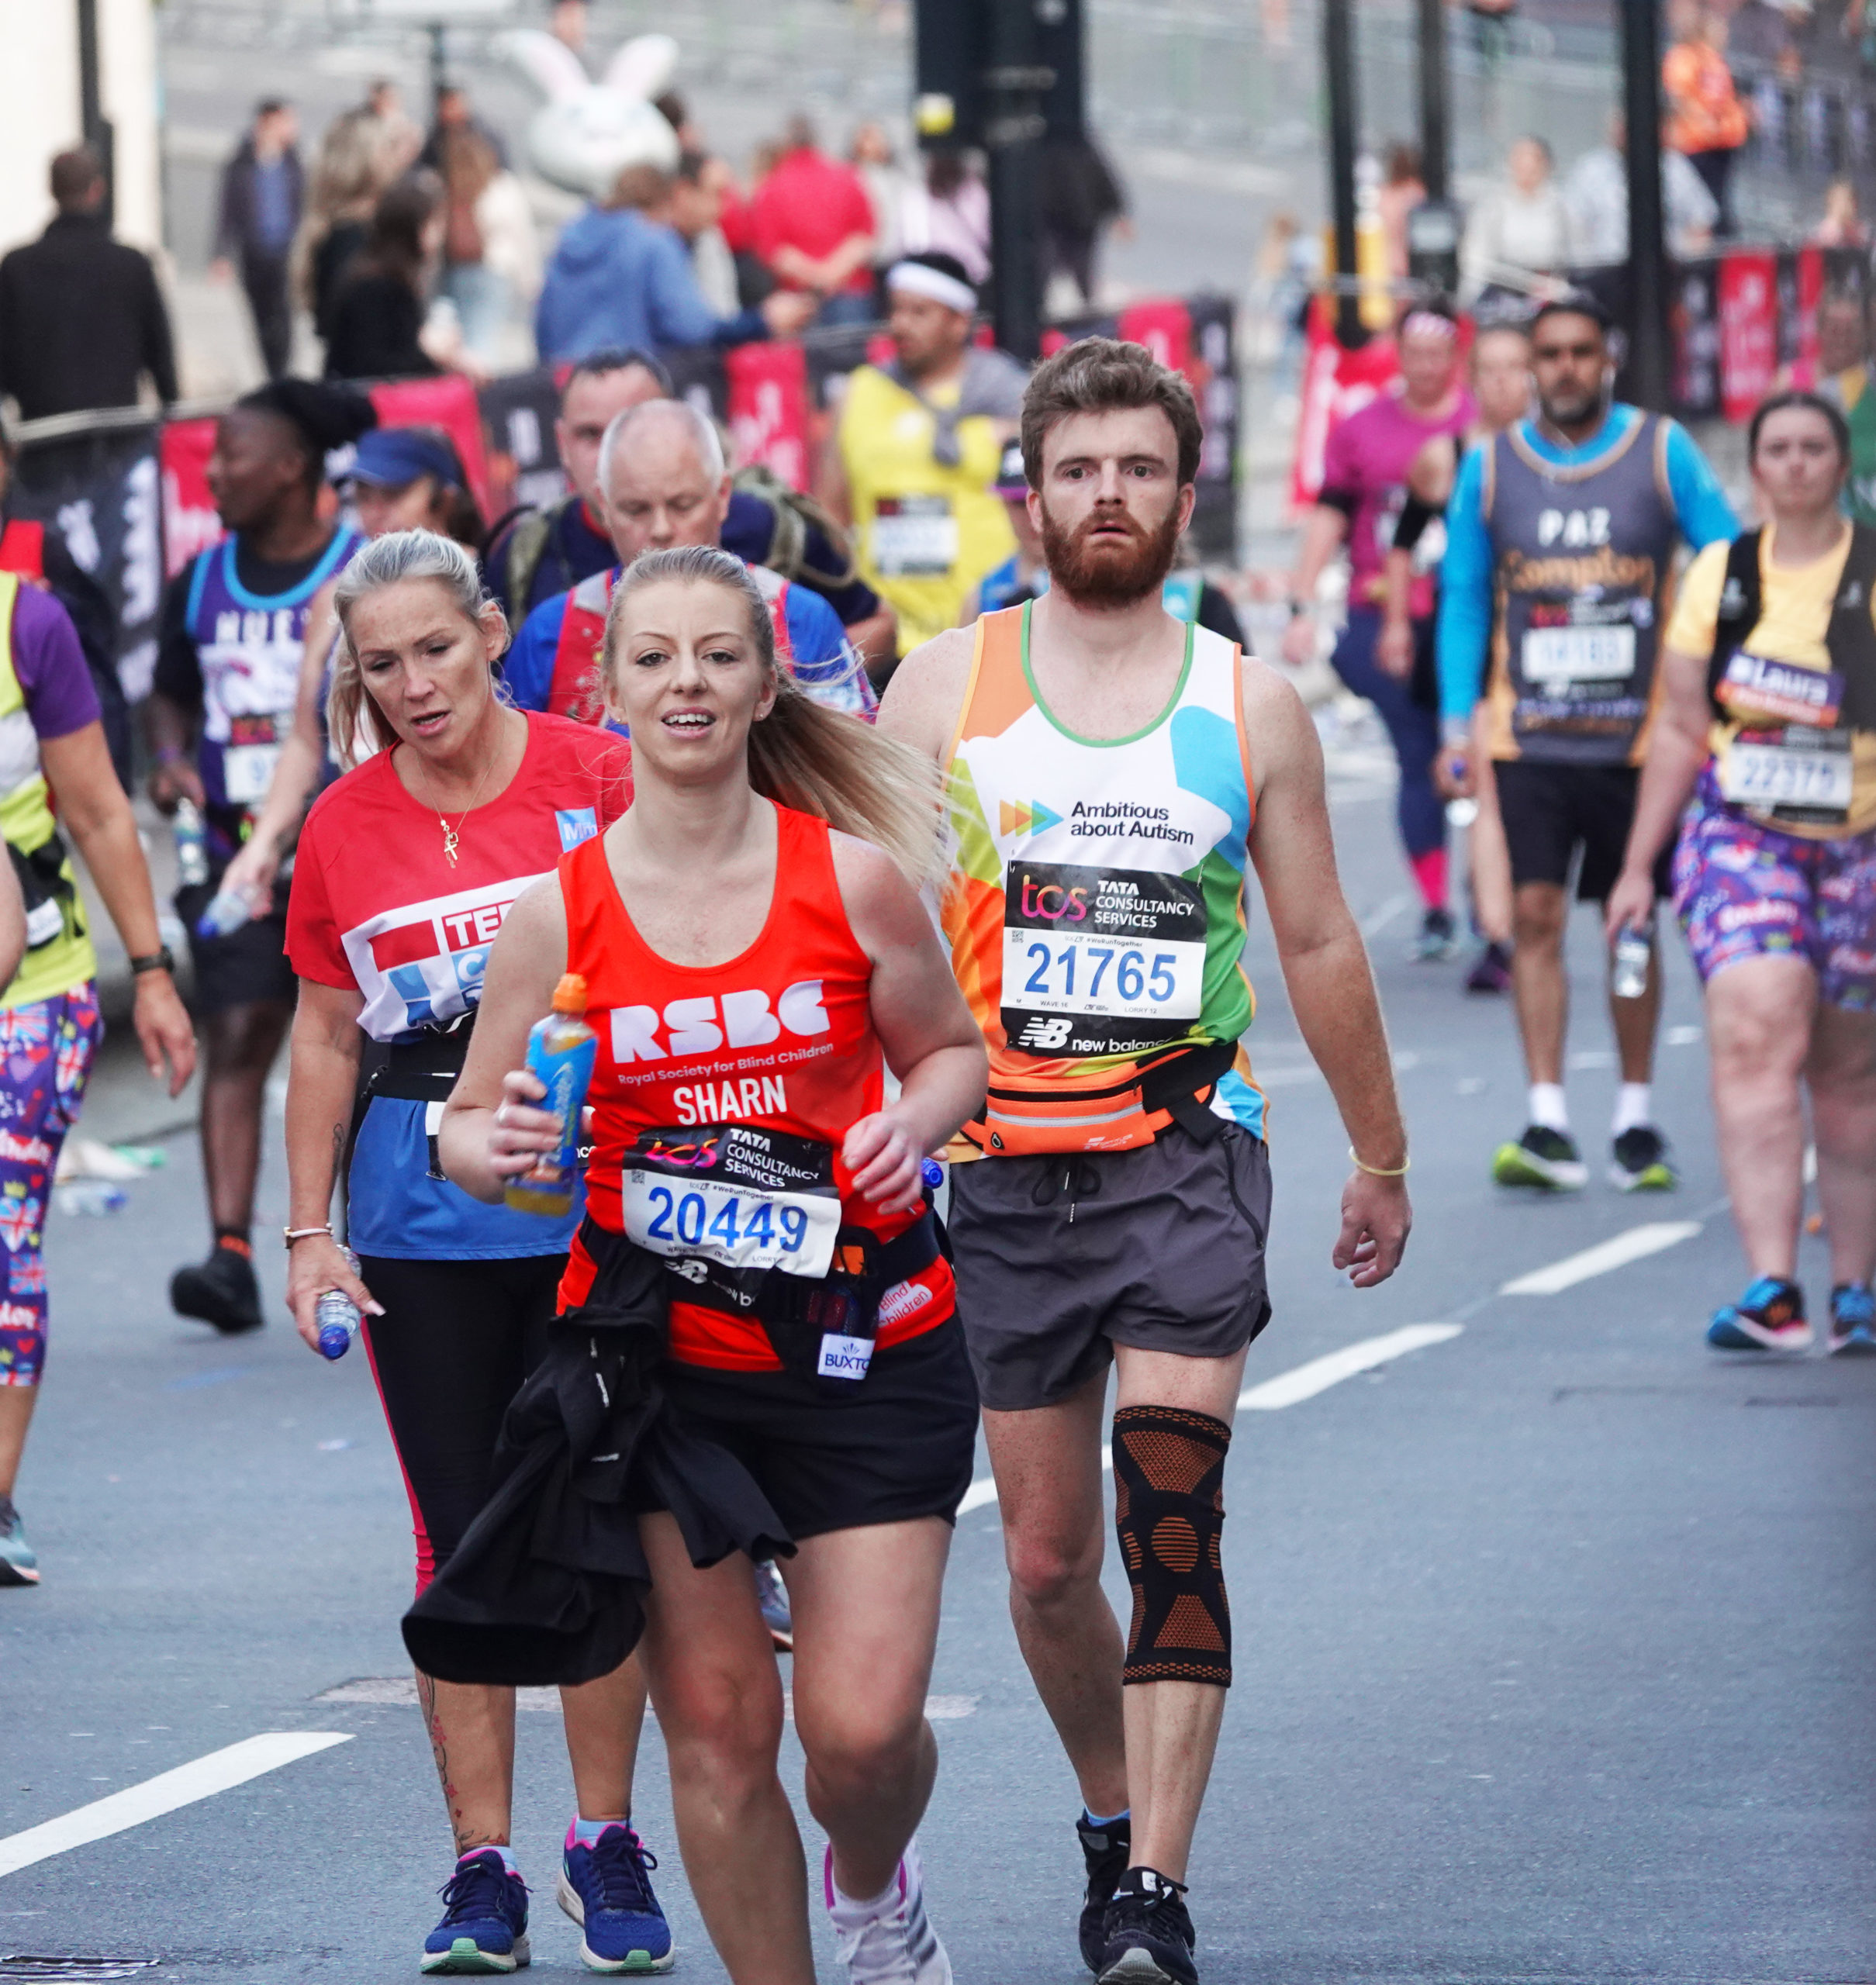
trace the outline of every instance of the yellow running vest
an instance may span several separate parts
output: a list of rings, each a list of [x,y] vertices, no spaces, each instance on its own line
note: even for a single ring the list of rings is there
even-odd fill
[[[13,614],[22,581],[12,573],[0,573],[0,833],[11,848],[27,856],[52,841],[57,834],[50,793],[41,768],[39,739],[13,663]],[[62,857],[57,873],[69,893],[58,902],[58,927],[47,939],[35,944],[29,928],[28,949],[14,980],[0,992],[0,1010],[11,1009],[54,997],[81,986],[95,975],[96,963],[70,859]]]
[[[890,603],[899,619],[901,654],[960,623],[967,595],[983,576],[1011,555],[1016,547],[1001,499],[991,492],[1002,457],[1001,427],[988,416],[970,415],[957,423],[961,460],[956,467],[944,467],[933,458],[935,421],[927,407],[876,367],[862,364],[850,377],[840,420],[839,443],[856,533],[859,567],[866,582]],[[955,399],[959,388],[936,388],[935,400]]]

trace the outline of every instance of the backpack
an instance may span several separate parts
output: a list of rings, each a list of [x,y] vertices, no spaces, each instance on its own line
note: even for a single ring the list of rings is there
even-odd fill
[[[765,466],[753,465],[738,471],[733,481],[736,491],[758,499],[768,509],[771,521],[767,547],[755,561],[785,578],[826,595],[853,585],[859,575],[849,533],[816,499],[792,487]],[[807,555],[810,527],[820,530],[844,561],[838,570],[830,571],[808,564]]]

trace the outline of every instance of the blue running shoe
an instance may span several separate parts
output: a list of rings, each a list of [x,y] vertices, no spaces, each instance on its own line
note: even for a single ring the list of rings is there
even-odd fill
[[[1708,1345],[1723,1349],[1797,1351],[1810,1347],[1813,1333],[1806,1319],[1803,1292],[1795,1282],[1780,1278],[1767,1276],[1755,1280],[1737,1302],[1715,1310],[1705,1338]]]
[[[18,1510],[9,1497],[0,1493],[0,1586],[37,1585],[40,1576],[36,1555],[26,1540]]]
[[[578,1842],[569,1829],[556,1897],[562,1911],[584,1928],[580,1958],[589,1969],[602,1974],[658,1974],[669,1972],[675,1961],[669,1927],[649,1883],[648,1872],[658,1864],[627,1823],[608,1824],[590,1848]]]
[[[1831,1319],[1828,1347],[1829,1353],[1858,1356],[1876,1356],[1876,1293],[1867,1283],[1852,1283],[1836,1286],[1831,1295]]]
[[[446,1907],[444,1918],[426,1941],[421,1967],[425,1973],[459,1975],[511,1973],[529,1964],[527,1890],[520,1875],[509,1872],[500,1852],[492,1847],[461,1858],[451,1879],[440,1892]]]

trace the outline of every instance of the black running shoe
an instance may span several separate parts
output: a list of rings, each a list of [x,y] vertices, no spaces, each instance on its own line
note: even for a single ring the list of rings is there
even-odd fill
[[[1623,1192],[1674,1189],[1679,1182],[1664,1139],[1653,1126],[1632,1126],[1614,1138],[1609,1178]]]
[[[1076,1830],[1083,1852],[1087,1872],[1086,1894],[1079,1925],[1080,1950],[1084,1963],[1092,1973],[1100,1970],[1105,1942],[1105,1920],[1107,1905],[1128,1866],[1131,1844],[1130,1818],[1124,1817],[1108,1827],[1091,1826],[1085,1816],[1076,1821]]]
[[[1568,1135],[1543,1126],[1532,1124],[1517,1142],[1502,1144],[1494,1156],[1492,1171],[1494,1182],[1501,1186],[1532,1188],[1543,1191],[1581,1190],[1588,1182],[1588,1169],[1576,1145]]]
[[[1467,975],[1464,986],[1468,993],[1492,996],[1501,995],[1510,989],[1512,984],[1511,953],[1508,946],[1494,941],[1487,944]]]
[[[204,1263],[178,1269],[172,1277],[169,1291],[172,1307],[178,1314],[207,1322],[223,1334],[235,1334],[260,1329],[263,1323],[257,1283],[250,1259],[244,1251],[223,1242],[218,1246]]]
[[[1124,1874],[1105,1914],[1105,1935],[1098,1976],[1099,1985],[1198,1985],[1193,1954],[1195,1940],[1192,1924],[1182,1899],[1187,1888],[1147,1868],[1129,1868]]]

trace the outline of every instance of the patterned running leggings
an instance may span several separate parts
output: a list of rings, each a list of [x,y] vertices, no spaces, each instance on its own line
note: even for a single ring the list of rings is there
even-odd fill
[[[79,1110],[102,1029],[95,984],[88,981],[67,993],[0,1011],[0,1385],[33,1386],[39,1382],[45,1355],[47,1303],[43,1229],[59,1150]]]

